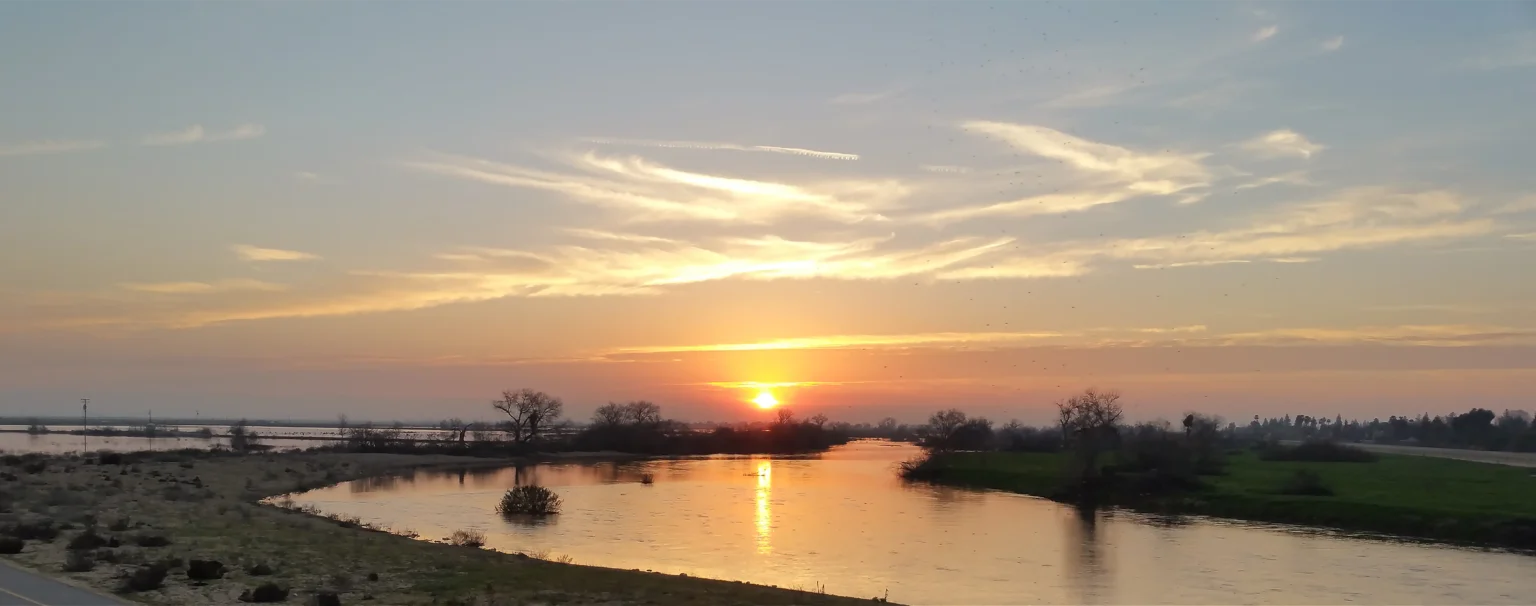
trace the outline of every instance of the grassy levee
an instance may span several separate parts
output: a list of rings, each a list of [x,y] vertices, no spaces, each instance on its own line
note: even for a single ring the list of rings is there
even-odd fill
[[[308,453],[235,456],[182,452],[123,454],[123,464],[101,464],[85,457],[7,457],[0,465],[0,534],[50,523],[58,536],[38,538],[32,530],[20,553],[4,556],[22,565],[111,592],[123,588],[123,573],[160,562],[170,569],[160,588],[122,594],[125,598],[143,603],[173,605],[240,604],[239,594],[268,581],[292,590],[288,603],[305,603],[321,591],[338,593],[343,603],[475,605],[530,604],[680,604],[685,605],[838,604],[868,601],[741,583],[580,565],[407,538],[405,529],[371,529],[358,522],[257,503],[262,498],[357,478],[399,473],[426,466],[504,465],[508,461],[442,456]],[[89,527],[103,538],[90,553],[91,569],[65,572],[70,546]],[[194,581],[187,576],[187,561],[216,559],[229,571],[220,578]],[[138,540],[144,537],[164,537],[166,543]]]
[[[1256,521],[1318,526],[1342,530],[1389,534],[1468,544],[1536,549],[1536,479],[1529,468],[1401,455],[1382,455],[1374,462],[1321,462],[1265,461],[1248,452],[1230,457],[1223,475],[1201,476],[1202,488],[1154,495],[1115,494],[1109,499],[1111,504],[1148,512],[1194,514]],[[1066,455],[1055,453],[954,453],[943,455],[916,479],[966,486],[990,488],[1064,500]],[[1281,487],[1300,470],[1314,471],[1334,494],[1325,497],[1284,494]]]

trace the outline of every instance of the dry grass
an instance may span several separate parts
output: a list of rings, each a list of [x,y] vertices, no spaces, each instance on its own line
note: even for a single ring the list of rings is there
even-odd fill
[[[859,600],[729,582],[586,566],[417,540],[367,527],[358,520],[324,518],[310,511],[258,503],[264,498],[356,478],[397,473],[425,466],[501,465],[506,462],[443,456],[318,453],[228,455],[166,453],[128,455],[123,465],[100,465],[81,457],[52,457],[40,473],[22,474],[18,466],[35,460],[0,462],[0,470],[13,472],[16,480],[0,474],[0,490],[10,502],[0,513],[0,527],[46,519],[72,526],[51,540],[27,540],[21,554],[6,557],[31,568],[72,579],[107,592],[119,589],[124,572],[146,563],[167,563],[171,571],[161,588],[124,596],[139,602],[170,605],[239,604],[239,594],[269,581],[293,589],[292,603],[304,603],[321,591],[341,593],[342,603],[499,605],[506,604],[849,604]],[[66,573],[68,542],[92,526],[102,537],[120,539],[121,546],[109,550],[111,562],[98,556],[92,570]],[[222,578],[195,582],[187,578],[185,562],[194,559],[219,561],[229,572]],[[141,547],[135,539],[154,536],[168,539],[167,546]],[[271,575],[252,576],[260,565],[270,569]]]

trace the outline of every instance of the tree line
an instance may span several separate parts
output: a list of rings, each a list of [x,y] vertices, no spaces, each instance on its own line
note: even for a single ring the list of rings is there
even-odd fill
[[[564,417],[564,403],[560,398],[532,389],[506,390],[489,406],[507,418],[494,422],[468,422],[453,418],[439,423],[437,433],[425,437],[407,432],[402,426],[382,428],[349,425],[344,417],[338,418],[338,431],[343,438],[331,448],[367,452],[440,452],[487,456],[527,454],[537,452],[610,451],[643,454],[731,454],[816,452],[847,441],[852,437],[845,424],[835,424],[822,414],[799,420],[789,409],[780,409],[771,422],[720,424],[704,429],[664,417],[660,406],[649,401],[611,402],[596,408],[589,422],[580,425]]]

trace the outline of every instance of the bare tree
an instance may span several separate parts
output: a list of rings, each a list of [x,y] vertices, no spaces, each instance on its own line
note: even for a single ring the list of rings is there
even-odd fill
[[[612,402],[599,407],[595,410],[592,419],[593,425],[608,427],[614,427],[624,424],[626,417],[626,411],[624,405]]]
[[[776,413],[776,423],[780,425],[789,425],[795,422],[794,419],[794,414],[792,410],[785,408],[779,408]]]
[[[810,418],[809,422],[820,428],[824,427],[829,422],[829,418],[824,414],[818,413]]]
[[[660,406],[648,401],[641,400],[629,402],[623,406],[623,419],[632,425],[652,425],[659,424],[662,420]]]
[[[967,422],[967,416],[964,412],[957,409],[953,408],[937,412],[930,416],[928,426],[930,437],[941,442],[946,439]]]
[[[1123,409],[1119,401],[1121,395],[1114,391],[1100,391],[1090,388],[1082,393],[1057,403],[1059,415],[1058,420],[1064,441],[1073,447],[1076,453],[1080,476],[1085,479],[1096,477],[1099,472],[1098,458],[1112,447],[1118,434],[1117,428],[1123,417]]]
[[[502,393],[503,398],[492,402],[492,407],[503,412],[509,417],[508,431],[512,434],[514,442],[519,444],[538,439],[541,430],[557,422],[563,411],[563,402],[559,399],[543,392],[525,388],[520,390],[507,390]]]

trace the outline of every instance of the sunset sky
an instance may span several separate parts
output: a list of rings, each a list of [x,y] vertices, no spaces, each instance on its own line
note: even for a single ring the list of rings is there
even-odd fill
[[[595,3],[0,3],[0,414],[72,414],[85,396],[99,413],[313,418],[490,418],[488,403],[503,388],[533,387],[562,397],[579,420],[607,400],[653,399],[671,416],[695,420],[763,418],[751,401],[764,388],[796,411],[847,420],[919,419],[954,405],[999,420],[1046,421],[1050,402],[1085,387],[1119,388],[1135,419],[1203,410],[1234,419],[1285,412],[1363,417],[1536,406],[1536,6],[1511,3]]]

